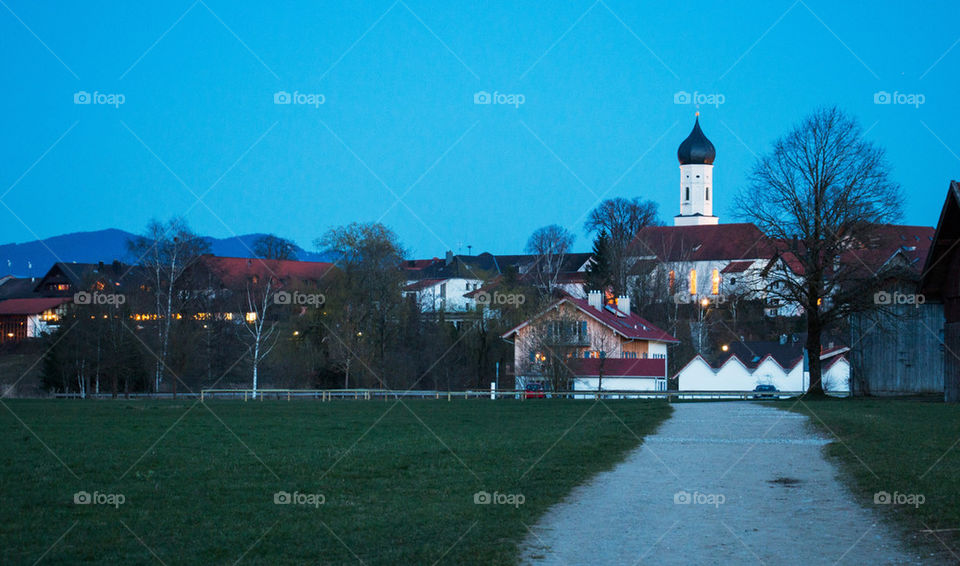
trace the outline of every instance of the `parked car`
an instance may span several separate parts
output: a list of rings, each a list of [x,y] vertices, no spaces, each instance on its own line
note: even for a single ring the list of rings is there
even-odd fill
[[[533,383],[528,383],[525,387],[525,395],[524,393],[526,399],[537,398],[546,398],[544,384],[535,382]]]
[[[774,385],[766,384],[762,384],[756,386],[754,390],[755,393],[753,397],[754,399],[769,398],[778,398],[778,395],[772,394],[779,391]]]

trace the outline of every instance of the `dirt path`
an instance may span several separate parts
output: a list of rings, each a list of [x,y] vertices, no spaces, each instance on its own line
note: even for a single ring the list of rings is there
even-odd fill
[[[830,440],[815,433],[803,416],[749,403],[675,403],[673,416],[640,448],[610,472],[601,473],[550,510],[530,531],[524,546],[524,564],[560,564],[922,564],[918,553],[903,546],[878,519],[870,501],[855,501],[822,454],[822,446]]]

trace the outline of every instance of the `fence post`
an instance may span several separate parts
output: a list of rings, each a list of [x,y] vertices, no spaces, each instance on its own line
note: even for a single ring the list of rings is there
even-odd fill
[[[205,401],[204,400],[204,390],[201,390],[201,402]]]
[[[287,390],[287,401],[290,401],[290,392],[291,391]]]
[[[244,402],[248,401],[247,400],[247,392],[248,391],[244,390]]]

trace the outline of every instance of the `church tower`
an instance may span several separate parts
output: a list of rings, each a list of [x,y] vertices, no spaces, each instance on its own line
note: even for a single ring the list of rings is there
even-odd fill
[[[715,158],[715,148],[703,133],[699,125],[699,111],[692,131],[678,148],[678,158],[680,165],[680,214],[674,217],[674,226],[711,225],[718,224],[718,219],[712,212],[714,196],[712,178],[713,163]]]

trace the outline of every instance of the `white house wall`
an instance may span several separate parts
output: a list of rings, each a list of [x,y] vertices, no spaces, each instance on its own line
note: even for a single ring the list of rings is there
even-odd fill
[[[799,361],[791,368],[784,370],[776,361],[769,357],[764,360],[752,371],[735,357],[731,357],[719,368],[715,370],[698,356],[677,374],[679,391],[751,391],[758,385],[774,385],[779,391],[804,391],[807,385],[804,379],[803,364]],[[823,375],[824,389],[830,393],[845,395],[849,393],[850,365],[845,358],[833,364]]]

